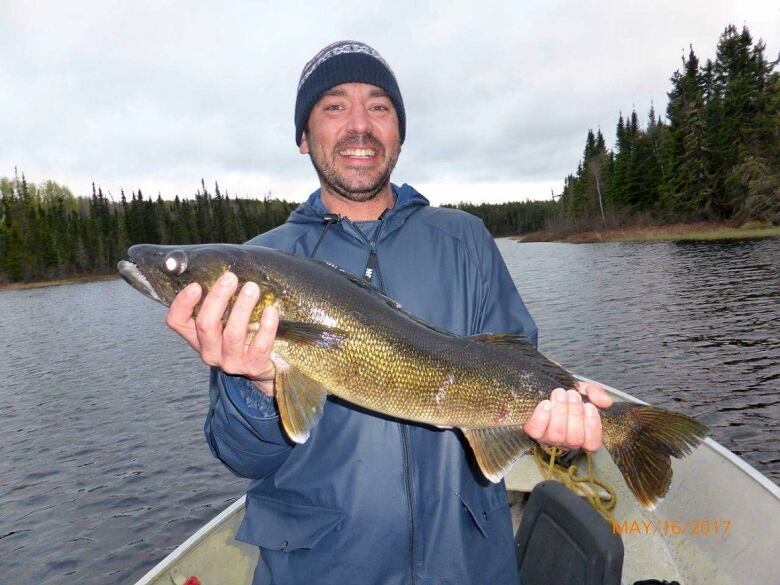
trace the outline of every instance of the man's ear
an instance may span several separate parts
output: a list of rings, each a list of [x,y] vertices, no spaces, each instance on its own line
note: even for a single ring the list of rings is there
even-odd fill
[[[307,138],[307,132],[305,129],[302,134],[301,143],[299,149],[300,153],[303,154],[308,154],[309,152],[309,148]]]

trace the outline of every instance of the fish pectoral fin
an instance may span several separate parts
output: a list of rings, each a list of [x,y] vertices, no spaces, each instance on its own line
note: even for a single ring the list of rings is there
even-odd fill
[[[325,348],[338,348],[343,340],[348,336],[345,330],[329,327],[315,323],[309,323],[294,321],[283,320],[279,322],[277,330],[277,337],[289,341],[312,345]]]
[[[480,468],[485,477],[494,483],[499,483],[514,463],[529,450],[533,443],[531,439],[525,434],[520,426],[484,428],[476,429],[461,429],[470,445]]]
[[[275,392],[281,420],[286,433],[295,443],[303,443],[309,438],[311,427],[317,423],[321,417],[328,392],[322,385],[304,374],[295,367],[276,363]]]

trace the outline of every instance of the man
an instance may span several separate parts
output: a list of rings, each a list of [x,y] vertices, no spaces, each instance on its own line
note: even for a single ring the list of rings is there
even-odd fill
[[[211,405],[204,429],[211,449],[233,472],[253,480],[247,495],[247,511],[237,539],[260,546],[262,554],[253,583],[418,585],[514,584],[518,581],[510,517],[504,485],[487,482],[472,462],[470,450],[455,431],[412,424],[371,413],[331,397],[307,443],[293,446],[281,428],[274,400],[272,345],[279,317],[271,307],[264,310],[258,335],[246,345],[248,317],[258,298],[258,286],[248,282],[239,293],[223,331],[220,319],[238,284],[235,276],[227,272],[206,297],[196,319],[191,314],[202,293],[197,284],[181,292],[171,306],[167,321],[212,366]],[[460,335],[494,332],[523,333],[535,344],[538,333],[489,234],[477,218],[455,210],[431,208],[425,198],[407,185],[398,187],[388,182],[405,138],[405,111],[398,84],[388,65],[374,49],[360,42],[344,41],[327,46],[304,67],[299,83],[295,114],[296,140],[302,154],[309,154],[321,186],[279,227],[249,242],[326,260],[363,277],[426,320]],[[544,443],[595,450],[601,443],[600,418],[592,404],[583,405],[579,392],[559,389],[541,403],[523,430]],[[610,405],[602,387],[582,388],[597,406]]]

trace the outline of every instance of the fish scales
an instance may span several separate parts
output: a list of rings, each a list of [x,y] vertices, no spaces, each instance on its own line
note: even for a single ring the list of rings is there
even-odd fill
[[[281,265],[265,263],[265,279],[282,284],[284,292],[274,302],[281,319],[314,323],[350,332],[338,351],[285,342],[275,345],[275,352],[309,376],[321,381],[332,393],[366,408],[409,420],[442,426],[470,426],[476,428],[525,424],[539,401],[558,385],[554,379],[539,372],[531,374],[535,387],[518,387],[517,380],[526,379],[533,364],[525,363],[505,347],[475,344],[467,339],[422,327],[389,303],[387,297],[371,294],[338,271],[302,258],[281,256]],[[235,265],[235,272],[251,280],[252,272],[248,264],[244,270]],[[412,324],[417,325],[412,336],[408,333]],[[291,262],[297,264],[294,271],[288,266]]]
[[[477,346],[469,340],[422,328],[409,338],[409,317],[392,309],[378,296],[369,304],[361,294],[360,303],[349,296],[363,291],[342,278],[331,281],[308,279],[305,271],[301,271],[302,281],[290,283],[292,290],[307,290],[306,294],[296,294],[295,301],[278,305],[281,319],[300,320],[317,319],[320,324],[345,330],[351,333],[338,352],[319,349],[313,352],[310,347],[293,343],[281,344],[276,351],[285,361],[295,364],[309,376],[321,380],[334,394],[364,407],[409,420],[444,426],[483,427],[521,425],[527,421],[538,402],[558,385],[556,381],[539,373],[534,378],[536,389],[518,387],[517,380],[524,378],[531,364],[509,359],[503,364],[499,360],[506,349],[493,346]],[[331,307],[327,313],[319,309],[324,303]],[[344,307],[356,307],[349,311]]]

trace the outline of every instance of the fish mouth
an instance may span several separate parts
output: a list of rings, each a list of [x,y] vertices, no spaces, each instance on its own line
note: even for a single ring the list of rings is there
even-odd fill
[[[118,263],[117,267],[124,280],[134,288],[146,296],[162,304],[168,306],[163,298],[161,298],[148,279],[139,268],[136,264],[130,261],[122,260]]]

